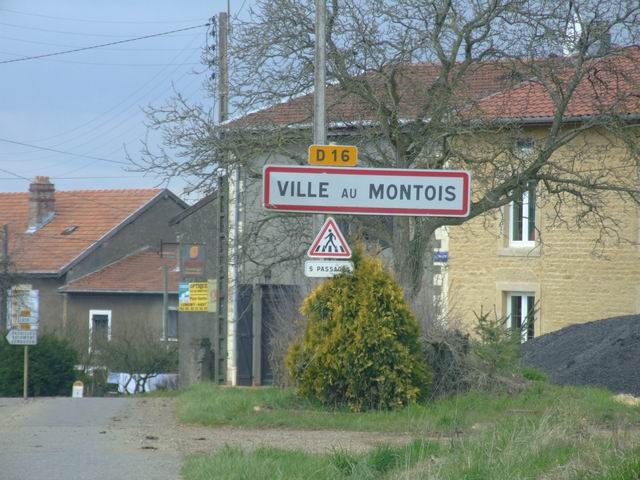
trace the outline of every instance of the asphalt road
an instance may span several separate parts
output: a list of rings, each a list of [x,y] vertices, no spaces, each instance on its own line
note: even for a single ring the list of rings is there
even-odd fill
[[[180,478],[179,472],[181,460],[179,453],[167,450],[159,451],[153,446],[154,437],[146,436],[142,433],[145,427],[143,417],[144,408],[136,398],[42,398],[26,400],[0,398],[0,480],[29,480],[34,479],[57,480],[110,480],[124,478],[132,478],[138,480],[176,480]]]

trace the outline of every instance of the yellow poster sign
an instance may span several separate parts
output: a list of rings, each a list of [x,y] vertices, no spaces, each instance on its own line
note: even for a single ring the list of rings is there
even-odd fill
[[[179,312],[217,312],[217,281],[213,280],[207,282],[198,282],[184,283],[180,284],[179,293]]]
[[[179,311],[184,312],[204,312],[208,311],[208,286],[207,282],[193,282],[186,284],[181,284],[179,296]]]

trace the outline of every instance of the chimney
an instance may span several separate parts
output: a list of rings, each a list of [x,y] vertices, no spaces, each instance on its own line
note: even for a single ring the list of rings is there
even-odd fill
[[[592,27],[591,27],[593,39],[593,44],[591,48],[595,52],[589,52],[601,56],[610,53],[611,49],[611,34],[609,30],[609,25],[604,21],[594,21]]]
[[[55,190],[54,185],[50,182],[49,177],[43,176],[36,176],[29,188],[29,212],[27,233],[33,233],[50,221],[54,217],[55,211],[55,201],[54,196]]]

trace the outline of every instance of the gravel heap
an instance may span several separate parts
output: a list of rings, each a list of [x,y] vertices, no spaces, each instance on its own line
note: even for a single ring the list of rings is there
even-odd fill
[[[536,367],[546,372],[554,383],[574,385],[592,385],[605,387],[615,392],[624,393],[640,396],[640,315],[630,315],[570,326],[528,341],[522,347],[522,360],[525,365]]]

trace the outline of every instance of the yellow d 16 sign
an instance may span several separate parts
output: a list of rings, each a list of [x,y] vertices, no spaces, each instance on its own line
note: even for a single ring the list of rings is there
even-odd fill
[[[309,148],[309,165],[334,166],[356,166],[358,152],[356,146],[338,145],[311,145]]]

